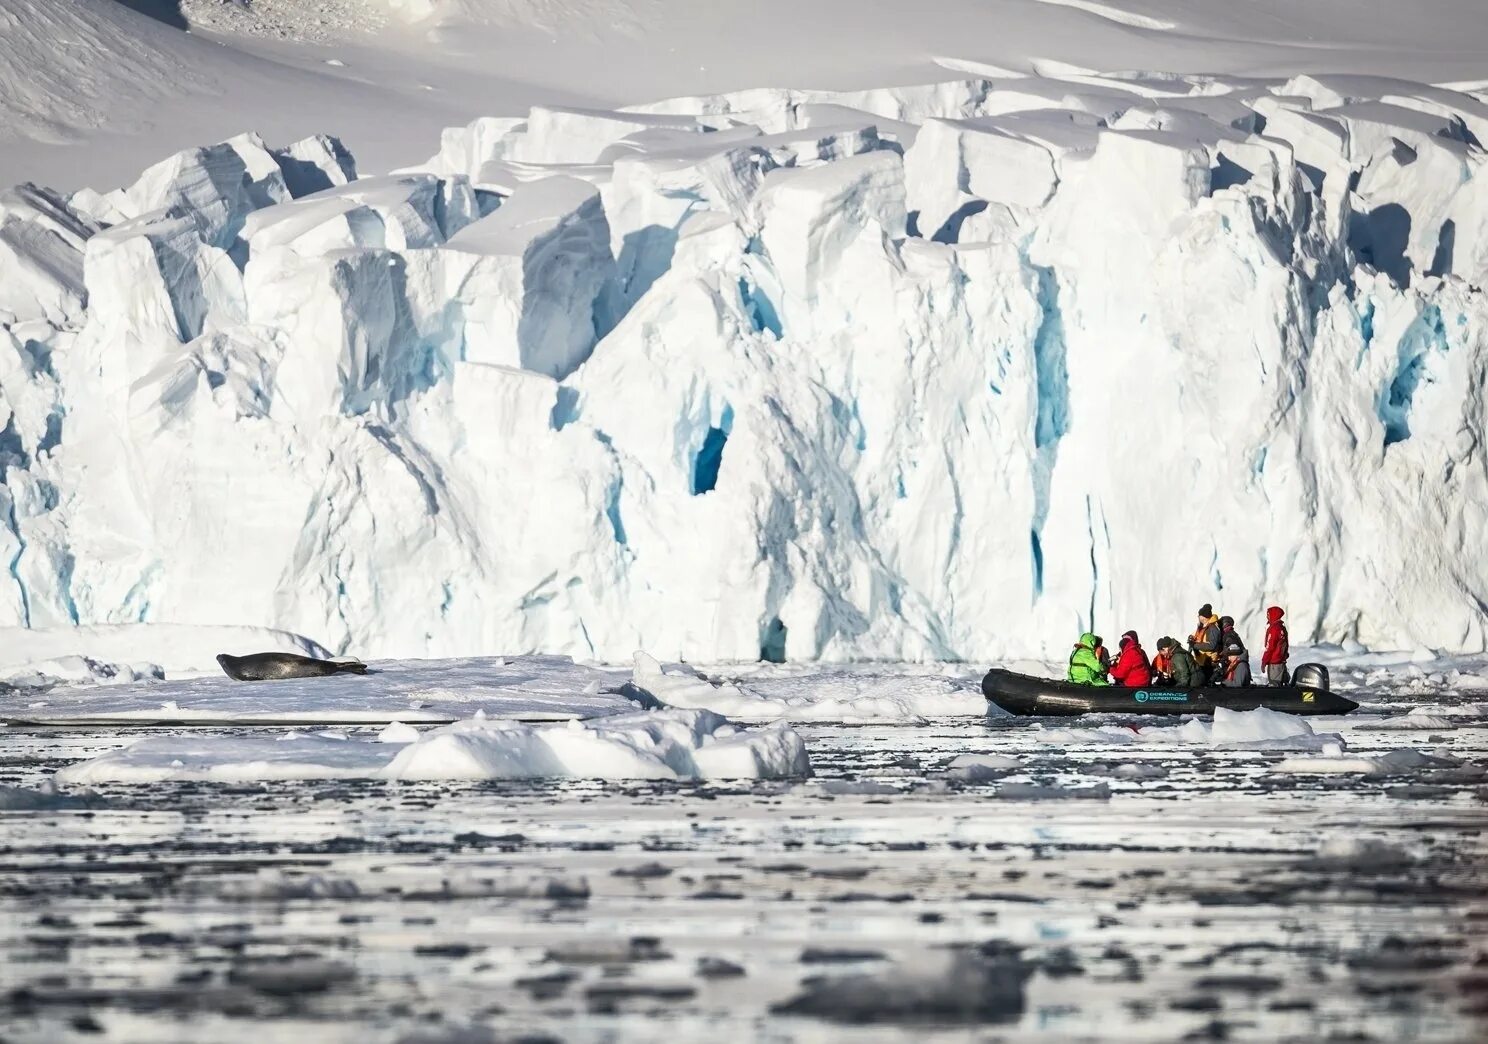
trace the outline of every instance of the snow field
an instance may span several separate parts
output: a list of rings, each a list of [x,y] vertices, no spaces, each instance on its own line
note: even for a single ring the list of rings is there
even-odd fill
[[[251,133],[168,158],[112,193],[16,189],[1,206],[3,404],[11,419],[0,540],[13,565],[0,590],[0,620],[28,627],[176,621],[280,627],[365,658],[540,650],[621,662],[637,648],[693,659],[974,660],[1056,655],[1090,623],[1178,633],[1198,598],[1222,604],[1254,635],[1265,604],[1286,604],[1294,641],[1476,653],[1488,648],[1485,563],[1459,549],[1476,545],[1488,480],[1471,462],[1483,431],[1476,390],[1485,372],[1484,103],[1442,88],[1340,75],[1267,82],[1068,74],[840,92],[761,89],[608,112],[537,105],[525,120],[485,119],[445,134],[439,155],[399,173],[360,178],[346,149],[324,136],[276,150]]]

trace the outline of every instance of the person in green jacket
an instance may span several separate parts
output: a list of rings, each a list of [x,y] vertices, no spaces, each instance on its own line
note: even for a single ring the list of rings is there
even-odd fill
[[[1106,676],[1106,669],[1102,664],[1096,651],[1097,639],[1092,633],[1087,632],[1081,635],[1079,642],[1074,648],[1069,661],[1068,680],[1077,684],[1097,686],[1106,686],[1110,684]]]
[[[1204,679],[1192,656],[1172,637],[1164,636],[1156,645],[1158,652],[1158,672],[1168,686],[1183,690],[1195,689],[1204,683]]]

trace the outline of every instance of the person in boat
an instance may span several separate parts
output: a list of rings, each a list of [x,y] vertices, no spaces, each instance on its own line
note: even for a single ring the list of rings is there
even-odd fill
[[[1109,650],[1104,644],[1103,638],[1098,635],[1093,636],[1094,642],[1094,651],[1104,671],[1109,674],[1112,664]]]
[[[1286,626],[1282,621],[1284,610],[1277,606],[1272,606],[1267,609],[1267,624],[1262,662],[1268,685],[1275,686],[1287,685],[1289,678],[1287,663],[1289,655],[1289,636]]]
[[[1251,675],[1246,650],[1242,644],[1235,642],[1226,645],[1223,650],[1223,660],[1219,676],[1215,679],[1216,683],[1225,687],[1244,687],[1251,684]]]
[[[1101,662],[1096,651],[1098,638],[1093,634],[1088,632],[1081,635],[1079,642],[1075,645],[1069,661],[1068,680],[1077,684],[1096,686],[1105,686],[1111,684],[1106,676],[1106,669]]]
[[[1172,659],[1170,651],[1170,647],[1173,642],[1170,636],[1164,636],[1156,642],[1155,651],[1152,661],[1152,668],[1155,683],[1159,685],[1170,685],[1172,681]]]
[[[1157,657],[1154,661],[1154,667],[1166,685],[1183,690],[1190,690],[1203,684],[1203,676],[1196,665],[1192,656],[1173,638],[1166,636],[1157,642]]]
[[[1221,648],[1237,643],[1248,655],[1248,650],[1243,640],[1235,629],[1233,616],[1220,616],[1219,621],[1221,636]]]
[[[1188,647],[1195,665],[1206,677],[1214,672],[1218,664],[1220,651],[1222,647],[1220,620],[1213,613],[1211,604],[1205,603],[1198,611],[1198,625],[1189,640]]]
[[[1133,631],[1127,631],[1121,637],[1119,645],[1119,654],[1109,673],[1114,684],[1125,687],[1143,687],[1151,685],[1153,681],[1152,669],[1146,653],[1141,647],[1137,633]]]

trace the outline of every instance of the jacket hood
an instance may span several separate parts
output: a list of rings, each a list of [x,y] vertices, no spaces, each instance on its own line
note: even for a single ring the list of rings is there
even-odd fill
[[[1081,635],[1078,644],[1093,649],[1096,644],[1096,636],[1090,632],[1086,632]]]
[[[1271,606],[1266,611],[1267,618],[1268,622],[1274,623],[1280,621],[1284,614],[1283,608],[1275,606]]]

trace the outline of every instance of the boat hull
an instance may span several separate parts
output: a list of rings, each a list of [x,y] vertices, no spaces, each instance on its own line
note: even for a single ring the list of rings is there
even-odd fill
[[[1028,716],[1073,716],[1092,713],[1172,716],[1196,714],[1211,716],[1216,708],[1243,711],[1261,708],[1301,715],[1338,715],[1357,709],[1358,703],[1326,689],[1293,686],[1251,686],[1240,688],[1209,686],[1187,691],[1156,687],[1083,686],[1074,683],[1033,677],[993,667],[981,683],[985,699],[1012,714]]]

